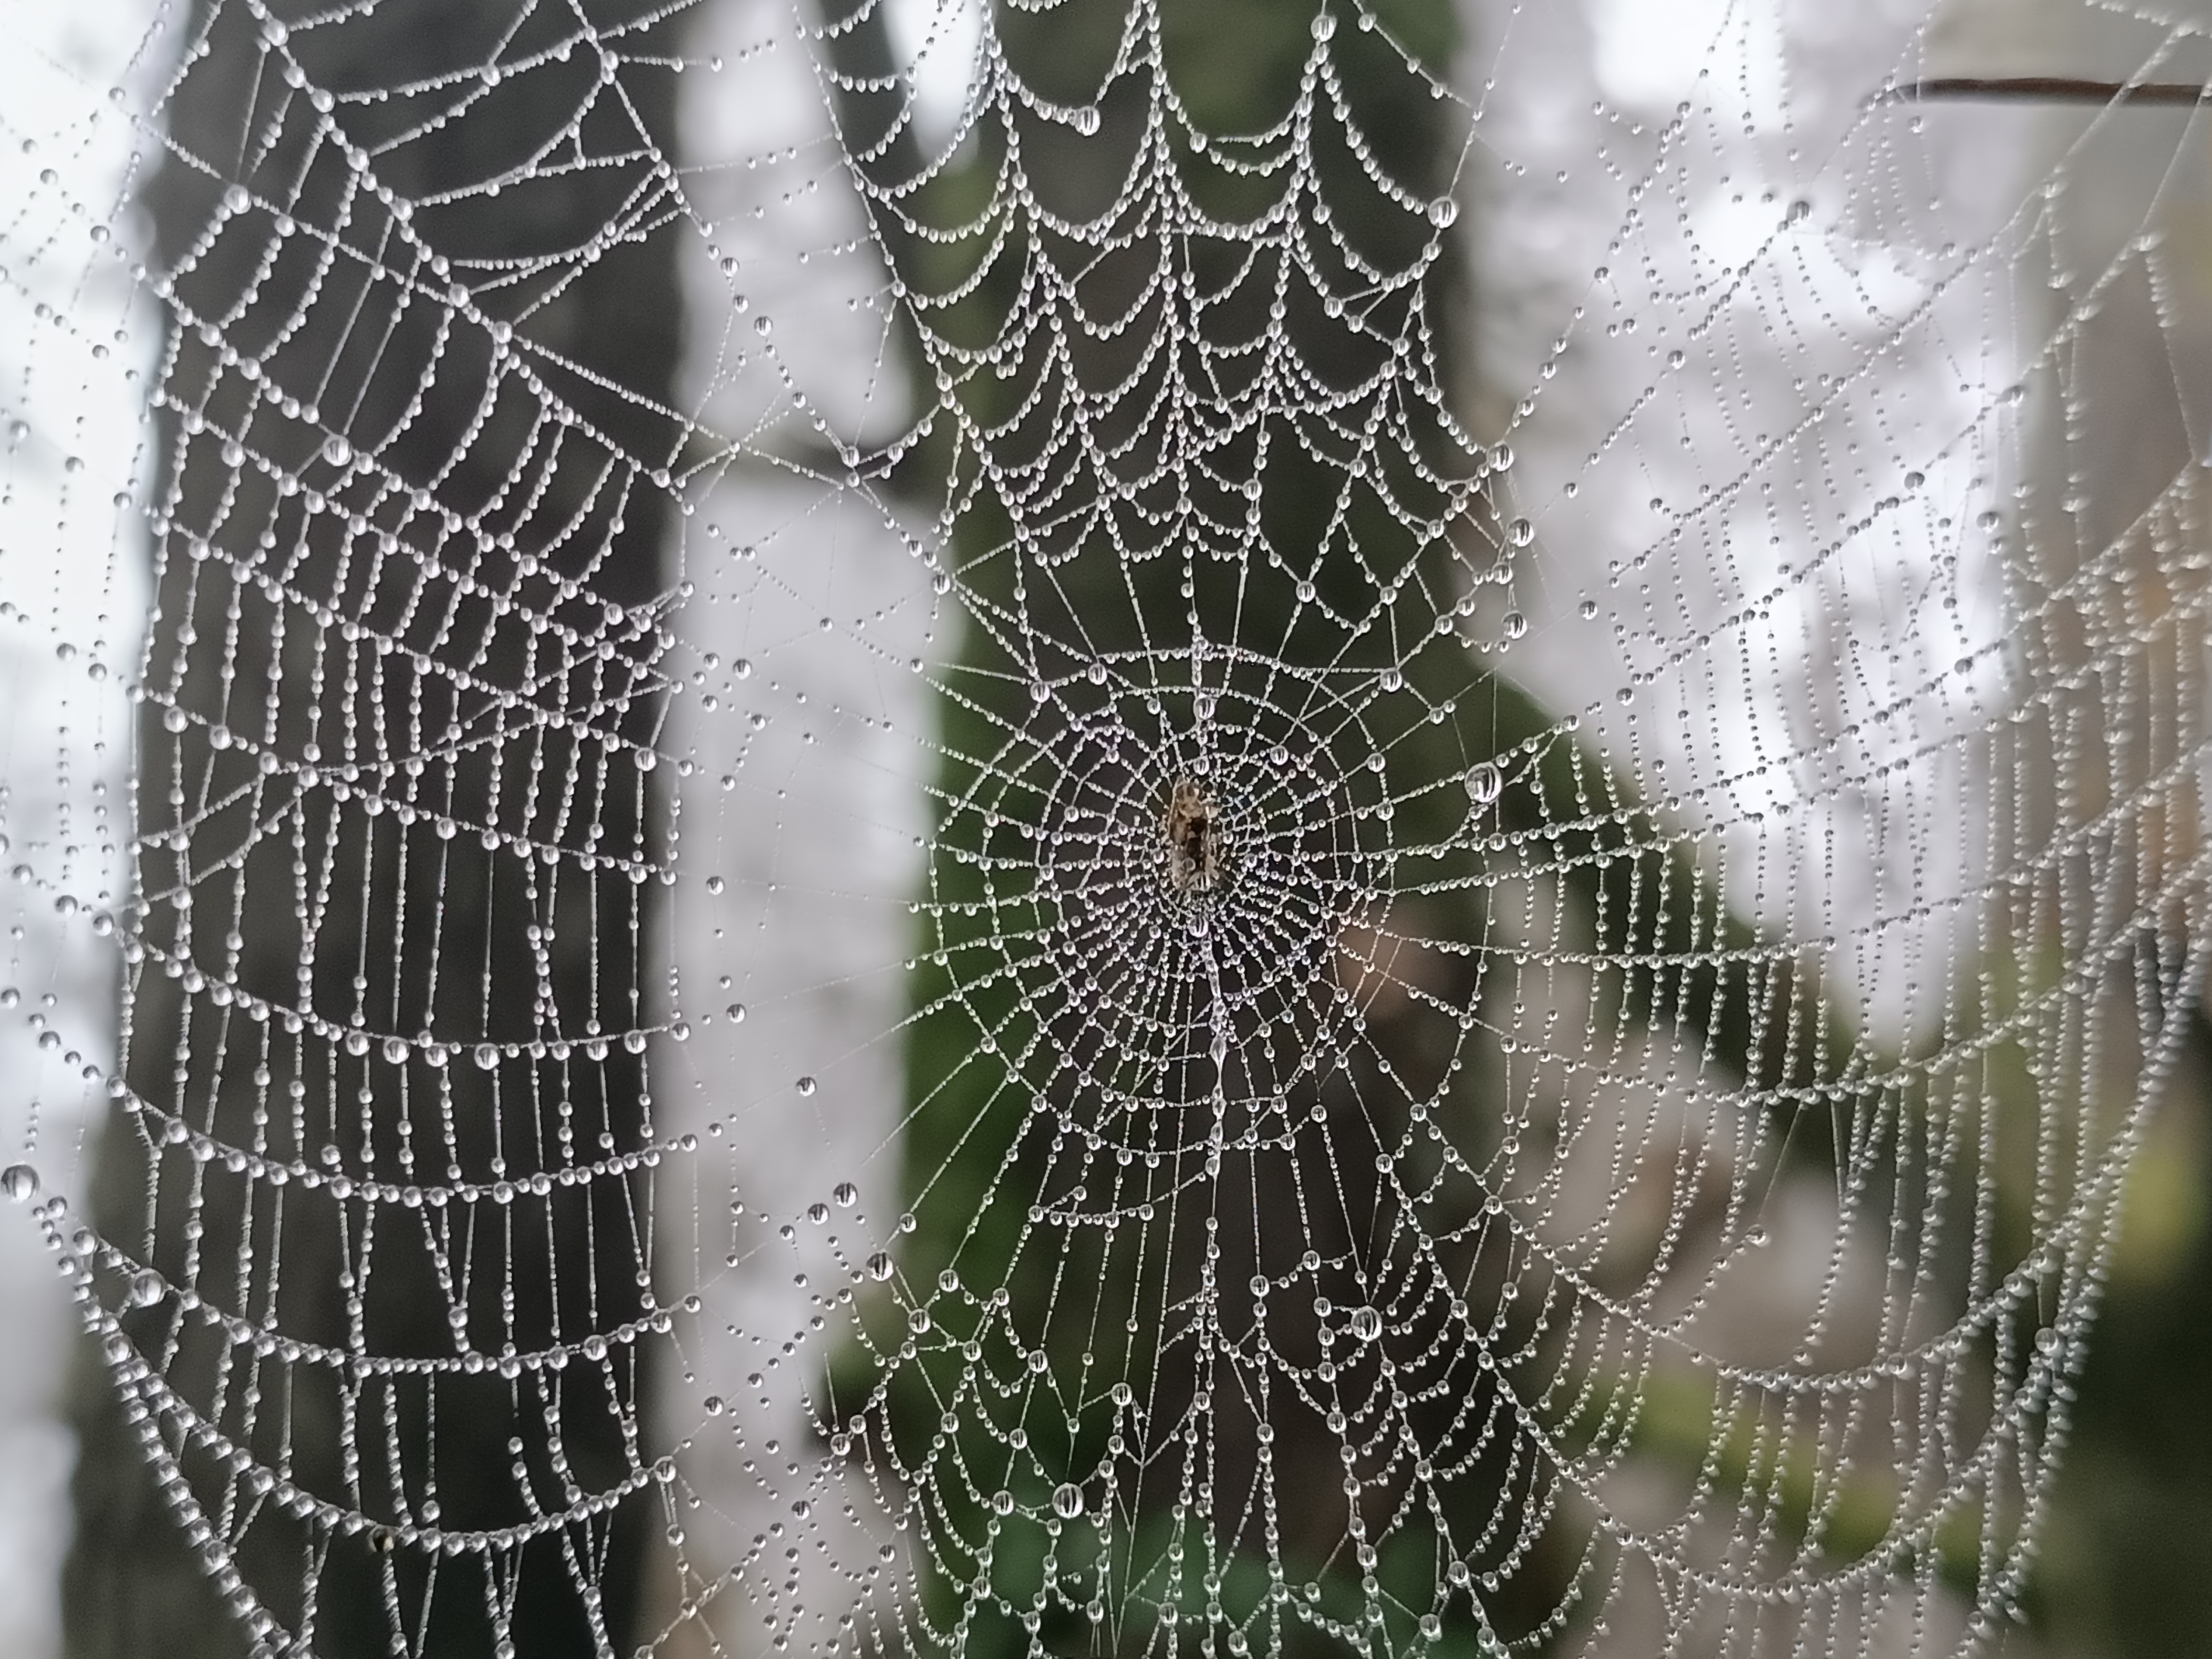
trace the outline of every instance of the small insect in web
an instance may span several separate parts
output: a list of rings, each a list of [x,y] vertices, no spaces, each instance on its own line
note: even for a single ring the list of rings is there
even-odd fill
[[[1168,883],[1176,891],[1201,896],[1215,891],[1224,872],[1227,848],[1218,805],[1196,780],[1187,776],[1176,781],[1162,823],[1166,842],[1165,868]]]

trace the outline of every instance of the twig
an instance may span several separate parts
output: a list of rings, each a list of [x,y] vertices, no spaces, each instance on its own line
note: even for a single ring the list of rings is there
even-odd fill
[[[2212,88],[2193,83],[2142,83],[2100,82],[2066,77],[2030,76],[2027,77],[1944,77],[1916,82],[1883,89],[1869,100],[1875,104],[1887,104],[1977,100],[2191,107],[2212,100]]]

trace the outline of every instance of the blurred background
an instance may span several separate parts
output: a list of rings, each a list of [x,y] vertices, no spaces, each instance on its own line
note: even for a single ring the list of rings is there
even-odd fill
[[[146,532],[154,503],[183,516],[203,483],[168,471],[179,416],[145,398],[155,374],[219,348],[169,330],[129,260],[162,270],[198,246],[221,181],[162,155],[219,153],[275,15],[303,29],[307,11],[132,0],[4,0],[15,50],[0,58],[0,201],[17,204],[0,290],[0,822],[10,933],[1,983],[41,1019],[0,1024],[6,1158],[124,1234],[148,1224],[140,1150],[97,1134],[104,1107],[82,1066],[115,1047],[118,981],[89,915],[130,883],[127,757],[170,752],[152,705],[134,708],[117,690],[157,605],[148,657],[183,686],[211,674],[212,626],[187,567],[162,567]],[[1641,358],[1599,348],[1552,359],[1620,223],[1620,175],[1705,75],[1728,65],[1752,112],[1739,144],[1696,155],[1715,196],[1755,194],[1848,126],[1864,99],[1891,77],[2064,74],[2200,82],[2212,73],[2201,24],[2182,6],[2124,15],[2069,0],[1829,7],[1790,0],[1376,0],[1373,12],[1475,112],[1471,166],[1439,110],[1399,95],[1389,61],[1347,52],[1352,95],[1395,173],[1462,205],[1455,266],[1438,281],[1460,416],[1487,443],[1510,436],[1524,499],[1552,501],[1575,479],[1572,509],[1545,521],[1537,570],[1513,598],[1528,636],[1494,687],[1502,720],[1536,728],[1616,684],[1622,664],[1575,629],[1646,534],[1646,498],[1692,494],[1717,464],[1698,448],[1593,465],[1604,423],[1634,398]],[[956,749],[973,706],[884,690],[841,641],[807,645],[807,618],[872,606],[881,651],[973,667],[986,647],[945,624],[896,526],[758,467],[714,470],[688,531],[653,496],[607,509],[614,552],[579,571],[589,600],[641,606],[690,579],[753,582],[689,607],[675,624],[702,659],[727,664],[761,635],[782,637],[781,672],[826,700],[884,697],[865,733],[828,752],[771,726],[749,763],[809,769],[817,800],[843,804],[803,838],[775,798],[658,777],[597,825],[608,843],[649,840],[671,804],[710,823],[733,884],[776,881],[823,895],[737,921],[641,890],[650,930],[707,1002],[752,1011],[701,1026],[688,1063],[700,1076],[745,1079],[793,1073],[792,1055],[858,1049],[944,988],[878,971],[906,948],[902,908],[924,879],[925,787],[890,733],[929,729]],[[927,399],[920,356],[875,307],[885,278],[841,166],[823,159],[887,126],[856,84],[877,77],[916,108],[908,136],[868,154],[885,179],[912,176],[920,155],[948,146],[924,202],[955,212],[981,186],[977,151],[956,141],[981,21],[969,0],[894,0],[806,14],[842,26],[811,49],[776,0],[578,7],[621,39],[624,118],[683,169],[690,204],[774,316],[784,367],[842,436],[888,441]],[[2160,251],[2140,277],[2100,289],[2063,412],[2055,398],[2005,465],[2019,478],[2062,476],[2093,537],[2129,524],[2212,447],[2212,130],[2190,109],[1929,106],[1889,204],[1818,198],[1809,210],[1962,244],[2019,224],[2024,203],[2051,313],[1983,298],[1993,360],[2068,315],[2124,251],[2148,235]],[[2212,1653],[2212,1030],[2201,1018],[2137,1151],[2021,1627],[2001,1638],[2009,1652],[2091,1656]],[[173,1522],[36,1229],[0,1213],[0,1659],[246,1653],[246,1637]],[[574,115],[576,87],[547,75],[458,124],[388,180],[419,203],[466,185],[441,233],[478,263],[635,228],[560,295],[535,296],[531,337],[572,368],[611,453],[678,459],[679,409],[720,433],[757,435],[784,416],[763,363],[732,369],[729,286],[636,202],[652,155],[495,199],[472,192],[544,145]],[[959,1030],[924,1021],[902,1044],[876,1043],[825,1085],[822,1138],[765,1141],[707,1154],[716,1185],[754,1204],[827,1190],[858,1162],[897,1187],[955,1155],[973,1099],[939,1086],[959,1068]],[[386,0],[371,27],[332,32],[317,79],[341,90],[413,85],[453,70],[523,55],[572,29],[516,0]],[[1311,40],[1314,0],[1174,0],[1164,6],[1182,94],[1202,120],[1233,132],[1276,100]],[[503,1632],[523,1654],[629,1652],[687,1591],[642,1521],[610,1528],[592,1597],[547,1574]],[[1728,771],[1777,735],[1801,729],[1832,655],[1810,623],[1784,643],[1744,707],[1667,757],[1677,778]],[[748,1334],[805,1319],[808,1304],[776,1273],[737,1270],[705,1291],[732,1340],[693,1356],[705,1380],[642,1368],[633,1382],[644,1416],[674,1423],[714,1381],[753,1364]],[[427,410],[411,429],[429,470],[477,414],[419,318],[393,324],[393,384],[363,370],[358,397]],[[1815,881],[1762,866],[1754,840],[1729,872],[1729,902],[1778,932],[1870,902],[1894,874],[1869,853]],[[1041,21],[1010,7],[996,17],[1024,66],[1073,88],[1119,38],[1111,0],[1072,0]],[[1900,419],[1939,424],[2020,371],[1890,353],[1879,366]],[[1802,372],[1846,285],[1814,272],[1788,348],[1683,412],[1684,428],[1718,430],[1726,393]],[[331,1567],[318,1650],[395,1651],[367,1562]],[[790,559],[784,588],[709,574],[698,526],[773,526]],[[707,1559],[741,1553],[760,1517],[735,1469],[688,1452],[691,1479],[725,1492],[690,1547]],[[149,992],[130,1006],[134,1088],[157,1094],[180,1047],[181,1006]],[[2001,617],[2010,575],[2036,550],[1984,544],[1952,572],[1967,616]],[[634,1144],[647,1120],[643,1066],[609,1073],[585,1111],[608,1146]],[[550,969],[564,999],[659,994],[637,967],[565,959]],[[1854,963],[1869,1024],[1899,1044],[1917,1013],[1882,961]],[[913,526],[956,462],[918,441],[898,477]],[[251,250],[217,246],[196,276],[211,295],[264,282]],[[884,249],[896,276],[941,286],[946,255],[919,234]],[[1942,556],[1933,540],[1891,547],[1870,587],[1927,580]],[[787,1375],[763,1395],[797,1446],[813,1379]],[[706,1095],[662,1090],[662,1128],[709,1132]],[[426,1617],[422,1652],[480,1651],[489,1632]],[[495,477],[527,452],[519,424],[470,452]],[[441,1445],[504,1446],[505,1424],[448,1418]],[[1916,869],[1950,859],[1942,823],[1905,826]],[[622,1467],[612,1422],[574,1428],[581,1455]],[[282,960],[292,948],[249,919],[233,952]],[[848,77],[833,110],[806,58],[817,48]],[[915,1273],[951,1234],[921,1206]],[[297,349],[338,362],[349,319]],[[289,673],[281,642],[254,662],[273,685]],[[708,1650],[699,1624],[681,1625],[669,1650]],[[631,725],[684,720],[641,696]],[[142,796],[138,832],[177,828]],[[647,1248],[597,1265],[627,1280]],[[233,1111],[219,1068],[196,1074]]]

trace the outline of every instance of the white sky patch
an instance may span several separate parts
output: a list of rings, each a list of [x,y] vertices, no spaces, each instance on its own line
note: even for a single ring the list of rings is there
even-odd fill
[[[143,387],[159,343],[159,322],[134,301],[124,248],[135,240],[127,198],[148,169],[153,139],[131,118],[149,61],[154,6],[139,0],[78,8],[33,0],[0,0],[9,47],[0,58],[0,917],[10,930],[0,956],[0,1163],[35,1167],[42,1200],[74,1195],[83,1175],[101,1076],[112,1061],[114,953],[89,925],[121,898],[131,709],[118,688],[134,668],[147,594],[141,508],[152,465]],[[69,1490],[76,1448],[58,1413],[76,1320],[52,1258],[24,1210],[0,1206],[0,1655],[42,1659],[60,1650],[58,1574],[73,1532]]]
[[[1781,125],[1784,112],[1780,24],[1774,6],[1756,0],[1587,0],[1595,49],[1595,77],[1608,100],[1625,106],[1663,110],[1692,96],[1701,70],[1729,76],[1732,97],[1748,93],[1747,106],[1755,126],[1764,130]]]

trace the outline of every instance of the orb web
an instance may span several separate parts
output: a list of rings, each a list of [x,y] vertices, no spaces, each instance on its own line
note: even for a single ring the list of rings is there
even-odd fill
[[[283,8],[207,0],[155,16],[112,93],[56,58],[57,164],[0,236],[65,366],[26,377],[16,475],[66,435],[68,380],[143,401],[104,568],[151,586],[138,650],[11,549],[9,615],[64,669],[58,761],[15,739],[3,811],[21,882],[121,984],[112,1063],[96,1011],[9,990],[106,1121],[73,1152],[24,1110],[5,1181],[55,1249],[173,1533],[255,1650],[1392,1653],[1969,1650],[2020,1605],[2135,1145],[2199,992],[2203,444],[2161,216],[2202,182],[2180,113],[1938,112],[1880,97],[1975,40],[1940,20],[1870,21],[1841,46],[1741,7],[1638,54],[1618,11],[1427,5],[769,4]],[[129,736],[130,872],[106,890],[63,832],[86,729]],[[2130,74],[2187,75],[2203,41],[2133,24]],[[2161,435],[2120,450],[2106,434],[2129,409]],[[1993,120],[2020,142],[1963,179]]]

